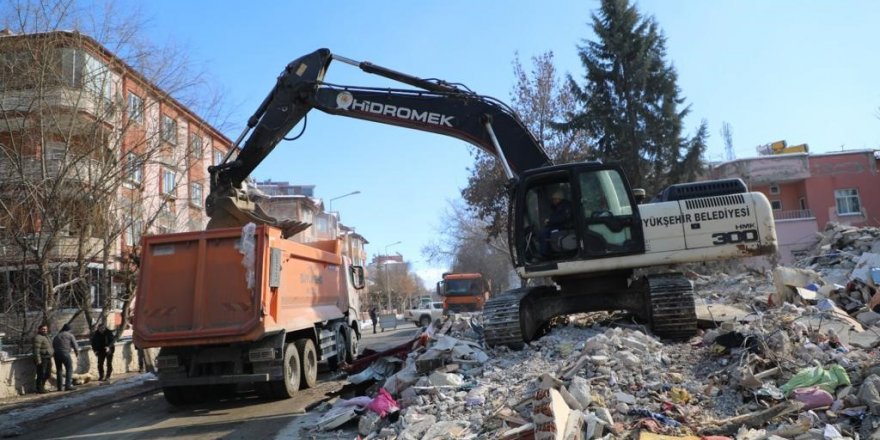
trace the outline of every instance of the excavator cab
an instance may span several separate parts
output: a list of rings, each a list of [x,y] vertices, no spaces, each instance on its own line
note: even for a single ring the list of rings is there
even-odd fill
[[[624,175],[618,167],[594,162],[586,162],[549,167],[524,173],[514,191],[514,220],[515,252],[518,266],[529,266],[562,261],[603,258],[643,253],[645,248],[637,205]]]

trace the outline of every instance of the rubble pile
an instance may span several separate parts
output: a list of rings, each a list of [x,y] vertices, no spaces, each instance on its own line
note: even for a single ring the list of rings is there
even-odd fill
[[[878,304],[870,304],[880,281],[880,234],[880,228],[856,228],[831,223],[821,235],[819,242],[810,256],[799,261],[797,267],[813,271],[831,287],[826,287],[824,295],[833,300],[844,309],[851,312],[867,304],[873,309]]]
[[[711,325],[689,341],[661,341],[630,321],[614,320],[615,314],[579,315],[520,350],[481,347],[478,319],[453,317],[430,326],[409,349],[404,360],[382,358],[348,380],[375,380],[367,396],[335,402],[318,425],[332,436],[330,420],[357,422],[360,439],[548,439],[571,440],[603,438],[780,439],[880,438],[880,314],[871,309],[878,285],[880,234],[877,229],[834,226],[825,231],[814,255],[800,261],[796,267],[779,267],[765,274],[740,270],[736,275],[688,273],[694,281],[698,304],[707,310]],[[717,313],[720,304],[735,311]]]

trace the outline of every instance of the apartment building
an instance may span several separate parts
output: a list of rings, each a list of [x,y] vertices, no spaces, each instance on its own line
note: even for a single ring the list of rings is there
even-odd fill
[[[297,185],[284,181],[277,181],[268,180],[254,182],[254,186],[257,190],[254,194],[255,200],[267,214],[280,219],[293,219],[312,224],[309,228],[291,237],[293,241],[304,243],[325,240],[341,239],[343,254],[351,258],[353,264],[364,266],[366,262],[366,255],[365,246],[369,242],[351,227],[342,224],[338,213],[325,211],[324,203],[322,199],[314,197],[314,185]]]
[[[770,201],[773,208],[780,248],[780,262],[789,265],[813,247],[817,239],[817,232],[824,229],[829,222],[860,227],[880,225],[880,150],[856,150],[819,154],[796,153],[790,154],[774,154],[725,162],[714,166],[710,172],[710,178],[724,178],[737,177],[743,179],[751,190],[764,193]]]
[[[142,234],[204,229],[208,220],[203,206],[209,187],[207,167],[222,160],[232,147],[229,139],[157,84],[90,37],[76,32],[55,32],[21,35],[0,31],[0,163],[0,235],[0,314],[23,314],[21,309],[43,311],[76,308],[85,301],[98,309],[113,297],[112,307],[120,308],[134,291],[130,265],[136,258]]]

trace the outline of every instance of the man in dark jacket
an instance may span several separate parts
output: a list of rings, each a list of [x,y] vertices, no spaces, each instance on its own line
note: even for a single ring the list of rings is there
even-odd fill
[[[69,324],[64,324],[61,330],[53,340],[54,357],[56,370],[56,386],[59,392],[62,390],[62,377],[61,373],[63,365],[65,372],[64,390],[70,391],[74,389],[72,385],[73,364],[71,356],[71,352],[78,357],[78,348],[75,337],[70,333],[71,328]]]
[[[372,307],[369,311],[369,314],[372,322],[373,330],[374,335],[377,331],[376,329],[378,321],[376,307]]]
[[[51,375],[51,365],[53,354],[53,349],[52,344],[48,337],[48,326],[44,324],[38,327],[38,330],[33,339],[33,357],[35,365],[36,375],[35,387],[37,392],[42,394],[48,392],[45,388],[45,383]]]
[[[542,240],[540,244],[542,257],[550,257],[552,253],[552,249],[550,242],[553,232],[568,227],[571,220],[572,208],[571,202],[564,198],[561,191],[555,191],[551,198],[551,207],[552,211],[547,219],[545,219],[544,226],[541,233]]]
[[[92,348],[96,355],[97,359],[97,364],[99,375],[99,380],[102,381],[108,380],[112,373],[112,360],[115,347],[115,337],[112,331],[108,329],[102,322],[92,336],[91,341]],[[106,361],[106,376],[105,373],[105,359]]]

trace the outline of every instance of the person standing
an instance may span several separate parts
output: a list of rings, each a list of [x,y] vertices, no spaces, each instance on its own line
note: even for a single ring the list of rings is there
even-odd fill
[[[53,349],[52,344],[48,337],[48,325],[44,324],[39,326],[33,340],[33,357],[35,365],[36,375],[35,384],[36,392],[43,394],[48,392],[45,388],[45,384],[51,374],[51,365],[53,354]]]
[[[96,355],[97,359],[97,364],[99,375],[99,381],[108,381],[112,373],[112,364],[113,354],[115,350],[115,337],[112,331],[107,329],[105,325],[100,323],[91,338],[91,342],[92,348]],[[105,360],[106,362],[106,376],[105,373]]]
[[[373,333],[376,334],[377,332],[377,325],[378,321],[376,307],[374,306],[369,310],[369,314],[372,322],[373,329]]]
[[[75,390],[72,384],[73,364],[71,356],[71,351],[78,359],[78,348],[75,337],[70,333],[71,328],[69,324],[64,324],[60,332],[54,337],[53,342],[54,356],[56,371],[56,386],[58,391],[62,391],[62,367],[64,367],[65,373],[65,379],[63,389],[67,391]]]

